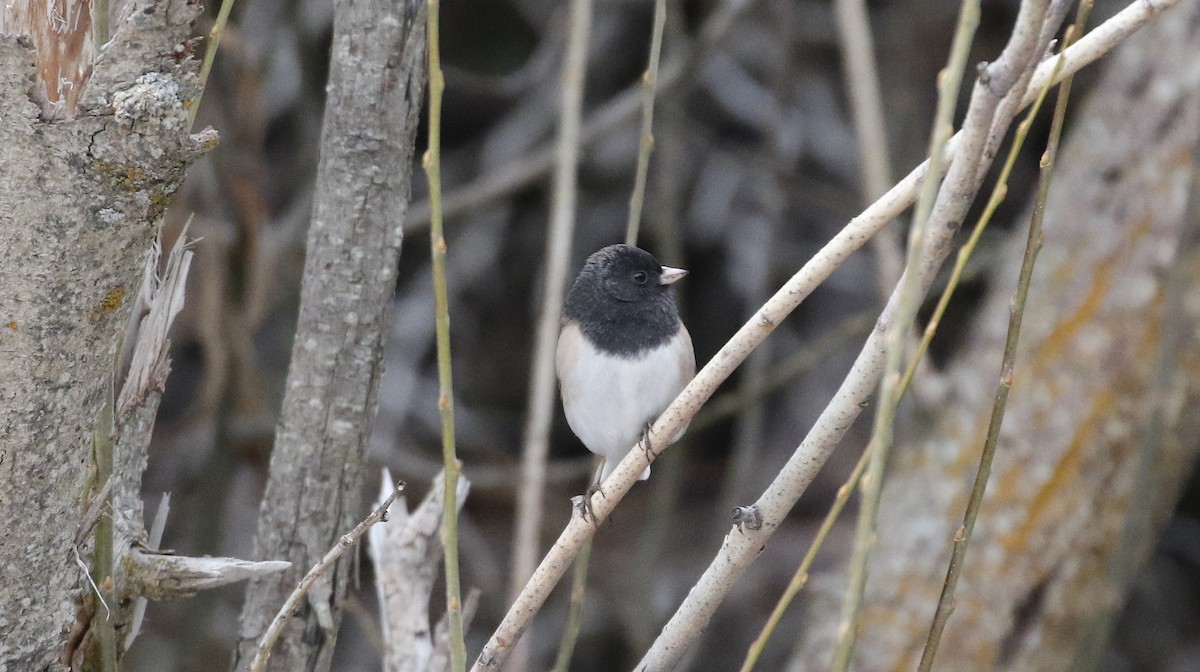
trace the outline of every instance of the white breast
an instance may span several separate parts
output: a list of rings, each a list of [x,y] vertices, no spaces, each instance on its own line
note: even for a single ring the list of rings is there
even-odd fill
[[[645,427],[656,419],[689,381],[694,372],[690,336],[682,329],[680,335],[662,347],[632,359],[614,356],[597,350],[579,334],[564,334],[559,347],[559,373],[565,413],[570,427],[591,452],[606,457],[602,478],[606,478],[640,437]],[[574,366],[564,367],[562,360],[573,354]],[[680,357],[680,348],[685,345],[688,358]],[[571,325],[565,328],[578,331],[578,327]],[[649,477],[649,468],[641,477]]]

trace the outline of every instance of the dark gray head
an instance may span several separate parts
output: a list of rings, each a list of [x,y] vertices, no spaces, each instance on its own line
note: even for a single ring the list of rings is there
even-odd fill
[[[615,354],[630,355],[666,342],[676,333],[681,324],[669,286],[687,274],[684,270],[661,266],[650,253],[636,247],[620,244],[606,247],[594,253],[588,258],[568,294],[563,313],[565,318],[579,323],[586,336],[600,348]]]

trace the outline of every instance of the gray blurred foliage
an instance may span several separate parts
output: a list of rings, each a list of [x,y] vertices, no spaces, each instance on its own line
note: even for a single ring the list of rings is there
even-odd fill
[[[248,557],[287,363],[316,164],[332,13],[329,0],[249,0],[237,5],[197,121],[221,131],[222,145],[193,169],[169,216],[175,230],[193,210],[198,243],[188,302],[173,335],[174,361],[144,487],[150,505],[166,490],[174,493],[164,546],[185,553]],[[758,0],[659,98],[642,244],[664,261],[693,271],[682,285],[681,306],[703,364],[762,300],[861,208],[858,166],[831,6],[817,0]],[[818,358],[819,363],[764,398],[749,434],[728,418],[691,431],[635,489],[597,536],[575,671],[630,668],[709,560],[729,522],[724,500],[745,503],[766,484],[824,405],[861,343],[861,327]],[[545,177],[447,220],[459,454],[474,486],[460,523],[464,587],[482,588],[481,607],[468,637],[468,652],[476,651],[504,612],[519,446],[545,238],[549,183]],[[441,7],[446,78],[443,173],[448,197],[470,183],[522,169],[553,139],[566,8],[538,0],[452,0]],[[402,254],[395,315],[370,459],[410,483],[409,499],[418,498],[440,466],[432,295],[425,227],[410,221]],[[1198,670],[1200,599],[1196,484],[1131,598],[1105,670]],[[922,159],[934,101],[934,75],[944,61],[958,3],[950,0],[880,0],[870,5],[896,174]],[[717,614],[688,669],[735,669],[787,580],[865,439],[860,425],[830,462],[776,539]],[[236,585],[180,603],[151,604],[144,633],[129,656],[129,670],[200,671],[228,664],[243,588]],[[583,149],[574,267],[591,251],[622,238],[637,148],[636,117],[631,116]],[[648,47],[652,3],[646,0],[598,0],[591,43],[584,115],[638,83]],[[769,370],[878,304],[873,260],[866,251],[853,257],[773,335],[761,366]],[[569,516],[568,497],[583,490],[590,459],[559,416],[554,425],[543,541],[547,545]],[[364,561],[340,638],[335,670],[378,670],[379,637],[369,563]],[[670,2],[664,64],[685,55],[720,0]],[[1016,0],[986,1],[973,59],[993,57],[1010,29]],[[535,661],[552,661],[566,607],[566,589],[557,591],[531,631]],[[997,238],[1023,206],[1036,170],[1036,152],[1025,152],[999,217]],[[948,333],[935,343],[934,361],[955,345],[953,323],[967,318],[987,286],[971,280],[947,319]],[[802,608],[792,608],[759,668],[778,670],[789,655]],[[753,438],[752,473],[729,486],[734,437]],[[845,559],[854,518],[846,516],[816,568]],[[411,220],[426,196],[422,171],[417,171]],[[1093,26],[1125,3],[1102,0],[1093,16]],[[718,396],[738,391],[735,379]]]

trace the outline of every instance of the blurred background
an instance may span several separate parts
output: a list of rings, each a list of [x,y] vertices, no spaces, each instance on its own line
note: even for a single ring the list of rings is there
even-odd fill
[[[288,362],[318,153],[333,8],[329,0],[241,0],[235,8],[197,119],[221,133],[221,144],[192,170],[168,217],[171,232],[196,213],[190,234],[199,238],[186,307],[173,334],[173,363],[143,489],[151,511],[162,492],[173,493],[164,546],[184,553],[249,557]],[[867,203],[833,9],[828,0],[671,0],[654,124],[655,139],[640,243],[664,263],[692,271],[678,287],[680,305],[703,365],[755,309]],[[446,80],[443,137],[458,447],[472,489],[460,521],[463,585],[483,592],[468,638],[468,655],[476,653],[507,608],[509,559],[534,327],[539,312],[549,201],[549,149],[555,135],[566,4],[533,0],[450,0],[442,5],[442,41]],[[863,248],[809,298],[729,382],[596,535],[575,671],[631,668],[720,545],[732,505],[751,503],[794,449],[845,374],[882,304],[877,248]],[[589,253],[623,237],[638,143],[637,87],[647,59],[652,11],[650,0],[596,0],[587,71],[582,155],[572,275]],[[418,501],[441,465],[425,175],[417,169],[407,221],[363,512],[385,465],[409,484],[408,502]],[[1199,670],[1200,631],[1200,489],[1194,478],[1152,561],[1144,568],[1106,656],[1106,670]],[[938,70],[944,63],[959,3],[951,0],[879,0],[869,3],[894,181],[921,161],[926,151]],[[687,669],[736,670],[862,447],[870,423],[857,424],[762,556],[719,611]],[[130,653],[128,669],[198,671],[228,665],[244,588],[239,584],[182,602],[150,605],[144,633]],[[1010,193],[934,345],[933,364],[946,360],[987,285],[988,250],[1004,239],[1026,207],[1048,121],[1042,122],[1010,181]],[[547,547],[570,515],[569,497],[584,491],[591,457],[571,433],[556,404],[542,544]],[[379,635],[370,564],[364,557],[339,640],[336,670],[378,670]],[[547,669],[557,645],[568,599],[564,581],[529,633],[534,669]],[[972,61],[995,57],[1010,32],[1017,0],[985,1]],[[802,593],[758,669],[786,669],[804,608]],[[854,518],[845,514],[816,566],[841,565],[848,555]],[[1118,0],[1097,0],[1093,26],[1125,5]],[[1089,69],[1075,81],[1081,98],[1096,74]],[[196,32],[207,34],[216,7]]]

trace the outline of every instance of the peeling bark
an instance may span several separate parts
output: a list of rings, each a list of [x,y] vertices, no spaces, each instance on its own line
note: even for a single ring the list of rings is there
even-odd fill
[[[443,474],[438,474],[422,502],[410,512],[403,496],[388,525],[376,525],[369,533],[369,550],[375,570],[375,580],[384,645],[383,667],[386,672],[440,672],[447,668],[449,646],[448,625],[440,624],[441,641],[430,623],[430,603],[443,559],[443,546],[439,535],[444,515],[443,499],[445,486]],[[469,493],[470,483],[465,477],[457,479],[456,500],[460,509]],[[388,484],[394,482],[386,467],[382,475],[381,502],[389,495]],[[471,619],[464,607],[464,624]],[[430,663],[440,656],[441,665]]]
[[[163,212],[189,164],[217,141],[215,131],[188,134],[186,105],[199,90],[189,34],[200,4],[183,0],[151,2],[132,2],[111,40],[98,53],[90,78],[75,90],[80,104],[68,118],[47,122],[34,98],[41,82],[33,40],[0,35],[0,255],[0,478],[0,514],[6,522],[0,535],[0,670],[60,670],[68,657],[69,633],[81,630],[73,604],[82,602],[90,589],[76,562],[76,549],[86,563],[91,547],[76,548],[76,536],[92,485],[91,436],[101,404],[112,395],[115,346],[127,320],[144,258]],[[3,25],[10,30],[23,24],[7,5]]]

